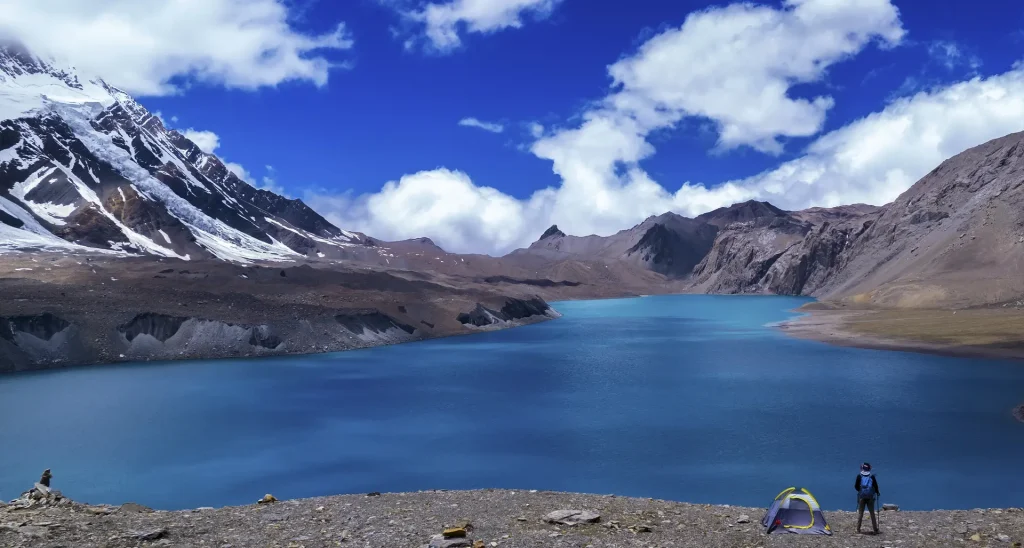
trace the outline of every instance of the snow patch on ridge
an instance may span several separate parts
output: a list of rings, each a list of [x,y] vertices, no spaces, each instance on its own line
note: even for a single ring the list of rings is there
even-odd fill
[[[110,164],[123,176],[134,184],[141,194],[164,205],[170,214],[187,226],[202,246],[218,257],[224,260],[247,263],[253,260],[289,260],[300,255],[276,240],[271,245],[230,227],[221,221],[208,216],[154,177],[144,168],[137,164],[129,153],[114,144],[111,136],[97,132],[91,127],[89,113],[76,108],[58,108],[58,112],[75,134],[96,157]],[[155,253],[167,256],[179,256],[147,239],[148,244],[164,251]]]

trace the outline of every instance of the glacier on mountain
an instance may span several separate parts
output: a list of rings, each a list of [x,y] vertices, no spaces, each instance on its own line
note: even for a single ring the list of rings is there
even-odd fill
[[[361,234],[340,230],[299,200],[291,200],[252,186],[235,175],[215,156],[202,151],[182,134],[166,128],[163,123],[129,95],[98,78],[87,78],[73,70],[36,57],[16,44],[0,43],[0,201],[0,249],[64,249],[125,252],[186,259],[208,257],[242,263],[257,261],[292,261],[306,257],[338,258],[352,245],[374,245]]]

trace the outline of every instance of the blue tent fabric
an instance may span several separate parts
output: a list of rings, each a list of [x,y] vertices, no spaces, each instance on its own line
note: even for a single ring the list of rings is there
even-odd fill
[[[832,532],[821,510],[820,506],[814,497],[807,489],[791,487],[783,491],[775,498],[760,522],[765,527],[768,534],[782,534],[831,535]]]

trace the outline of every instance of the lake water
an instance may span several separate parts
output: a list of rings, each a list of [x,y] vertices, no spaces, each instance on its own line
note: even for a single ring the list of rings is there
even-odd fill
[[[564,319],[522,328],[397,346],[318,356],[109,366],[0,377],[0,499],[14,499],[48,467],[54,470],[54,487],[80,501],[117,504],[132,501],[164,509],[251,503],[268,492],[284,498],[353,493],[490,487],[608,493],[695,502],[764,506],[785,486],[807,486],[827,510],[854,507],[853,479],[862,460],[874,463],[884,501],[915,509],[1024,506],[1024,428],[1009,411],[1024,399],[1024,364],[843,348],[788,338],[764,325],[785,319],[805,300],[779,297],[667,296],[620,300],[557,303]]]

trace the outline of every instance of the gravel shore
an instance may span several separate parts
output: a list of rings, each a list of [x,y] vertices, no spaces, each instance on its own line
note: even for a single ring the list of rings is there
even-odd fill
[[[1020,509],[913,512],[887,511],[880,516],[881,535],[857,535],[855,512],[825,512],[834,536],[766,535],[759,523],[765,509],[701,505],[656,500],[597,495],[499,490],[480,490],[337,496],[234,507],[168,512],[127,504],[120,507],[84,505],[50,496],[25,509],[25,500],[0,508],[0,546],[65,547],[209,546],[222,548],[263,547],[359,547],[424,548],[446,528],[470,522],[467,539],[446,546],[524,547],[775,547],[891,547],[994,546],[1019,547],[1024,537],[1024,513]],[[544,517],[557,510],[587,510],[600,515],[598,522],[568,526],[548,523]]]

